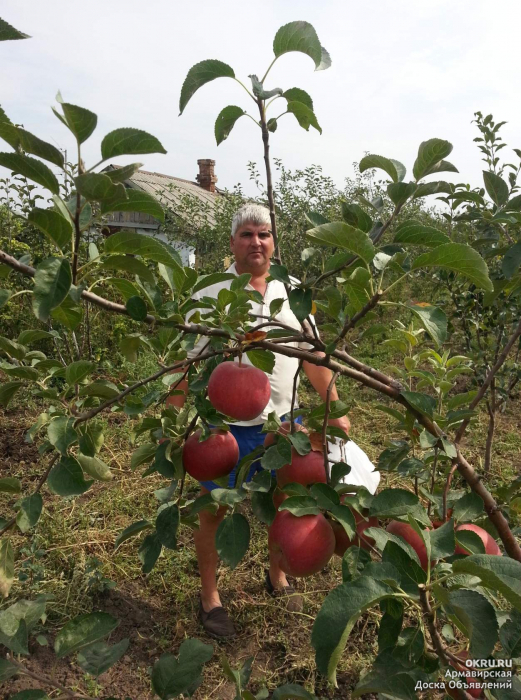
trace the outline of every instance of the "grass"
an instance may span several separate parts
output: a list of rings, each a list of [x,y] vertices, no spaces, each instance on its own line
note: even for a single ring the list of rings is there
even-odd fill
[[[139,540],[126,541],[115,553],[114,542],[119,533],[133,521],[155,518],[158,503],[152,492],[166,484],[157,474],[143,479],[139,468],[134,474],[129,468],[132,421],[121,414],[110,414],[102,455],[116,477],[109,483],[95,483],[87,493],[76,499],[60,499],[45,492],[45,508],[35,533],[37,546],[46,552],[38,562],[30,555],[18,555],[17,568],[34,562],[37,570],[24,582],[16,581],[5,607],[21,597],[33,598],[39,593],[49,594],[48,619],[40,631],[51,641],[66,621],[79,614],[102,609],[122,620],[111,641],[129,637],[132,643],[122,660],[95,682],[69,661],[55,662],[48,648],[33,642],[30,667],[53,673],[70,687],[79,687],[97,697],[151,698],[149,674],[152,664],[164,652],[176,653],[184,638],[195,637],[209,642],[199,628],[196,617],[199,583],[191,530],[182,528],[177,551],[164,550],[151,575],[143,576],[137,554]],[[233,572],[222,565],[219,570],[219,586],[224,604],[237,622],[240,637],[231,644],[214,644],[215,654],[204,670],[204,681],[194,697],[226,700],[235,697],[232,685],[223,675],[219,659],[224,652],[234,668],[253,655],[254,667],[250,687],[255,693],[265,684],[271,690],[284,683],[299,683],[322,698],[347,698],[364,668],[368,668],[377,648],[376,631],[380,613],[374,609],[361,617],[349,639],[339,667],[339,689],[332,689],[316,672],[310,638],[312,623],[327,593],[341,582],[341,561],[335,558],[320,575],[297,581],[297,588],[304,598],[303,614],[287,612],[283,601],[269,598],[264,590],[264,572],[267,562],[266,530],[252,515],[248,500],[242,506],[252,525],[252,541],[247,555]],[[44,468],[45,459],[39,456],[35,445],[23,443],[23,434],[39,413],[36,406],[15,401],[4,416],[0,437],[3,441],[0,476],[18,476],[28,491]],[[349,403],[353,438],[375,462],[388,439],[402,437],[395,430],[392,418],[374,408],[379,401],[371,392],[342,377],[338,385],[340,398]],[[485,476],[489,489],[507,483],[520,473],[521,459],[520,421],[514,404],[498,420],[492,472]],[[486,437],[486,416],[482,413],[466,439],[465,453],[478,468]],[[385,345],[366,343],[364,350],[374,366],[387,367],[392,359]],[[410,487],[410,483],[393,474],[382,474],[382,486]],[[303,406],[315,405],[316,399],[305,379],[299,395]],[[15,498],[0,493],[0,515],[6,515]],[[16,535],[13,539],[16,550],[26,547],[32,536]],[[129,367],[136,377],[154,369],[145,363]],[[21,679],[11,683],[11,692],[36,686]],[[195,495],[196,483],[188,479],[187,490]],[[39,581],[38,564],[42,566],[42,577]],[[110,581],[117,585],[107,590]]]

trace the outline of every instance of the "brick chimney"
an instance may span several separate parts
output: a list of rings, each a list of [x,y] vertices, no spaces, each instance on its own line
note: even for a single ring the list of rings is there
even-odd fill
[[[215,161],[210,159],[200,159],[197,161],[199,168],[199,174],[195,177],[201,187],[211,192],[215,192],[216,190],[215,183],[217,182],[217,178],[214,173]]]

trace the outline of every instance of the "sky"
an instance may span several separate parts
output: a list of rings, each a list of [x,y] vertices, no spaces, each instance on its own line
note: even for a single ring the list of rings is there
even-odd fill
[[[263,74],[273,57],[272,41],[278,28],[293,20],[311,21],[333,61],[330,70],[316,72],[309,56],[291,52],[277,61],[264,87],[301,87],[311,95],[323,135],[311,129],[307,134],[290,114],[283,118],[271,140],[271,154],[293,170],[316,164],[341,187],[345,178],[354,176],[353,164],[369,152],[401,160],[410,173],[420,142],[433,137],[447,139],[455,146],[449,160],[457,166],[461,174],[443,174],[445,180],[482,185],[480,154],[472,140],[478,133],[472,121],[475,110],[508,122],[501,132],[510,147],[521,147],[521,102],[518,47],[521,5],[514,0],[412,0],[293,0],[252,2],[248,0],[200,0],[196,3],[176,0],[46,0],[0,0],[0,17],[33,38],[0,43],[0,103],[12,121],[73,155],[73,138],[51,112],[58,89],[65,100],[98,113],[98,128],[82,148],[87,167],[99,160],[101,138],[115,127],[130,126],[146,130],[159,138],[168,154],[121,157],[111,162],[122,164],[140,159],[145,169],[194,180],[199,158],[215,158],[219,187],[230,188],[241,182],[248,194],[256,191],[248,179],[247,161],[263,162],[260,130],[247,118],[239,120],[227,141],[216,147],[213,124],[221,109],[233,103],[255,115],[255,105],[235,81],[220,78],[200,88],[179,118],[180,88],[191,65],[211,57],[228,63],[246,85],[250,73]],[[280,100],[273,105],[272,117],[279,115]]]

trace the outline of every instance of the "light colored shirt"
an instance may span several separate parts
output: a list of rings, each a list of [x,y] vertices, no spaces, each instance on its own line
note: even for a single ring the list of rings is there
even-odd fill
[[[275,363],[272,373],[267,375],[269,379],[271,388],[271,397],[263,413],[251,421],[238,421],[233,424],[243,426],[250,426],[262,424],[267,420],[269,413],[274,412],[281,417],[291,412],[291,404],[294,376],[298,368],[298,359],[288,357],[275,352]],[[291,310],[287,297],[286,290],[283,283],[277,280],[271,280],[267,285],[262,303],[250,299],[251,312],[254,316],[252,320],[252,325],[259,325],[270,318],[270,305],[273,300],[282,298],[285,300],[281,309],[273,319],[293,328],[298,332],[302,332],[302,326]],[[229,289],[233,280],[229,279],[210,286],[193,294],[193,299],[199,300],[203,297],[217,298],[219,292],[223,289]],[[204,335],[197,342],[192,350],[188,352],[188,358],[192,358],[199,354],[209,341]],[[311,349],[310,344],[303,342],[286,342],[287,346],[305,349]],[[252,365],[246,354],[242,355],[242,365]],[[234,262],[226,272],[238,275]],[[187,323],[196,311],[191,311],[186,318]],[[248,284],[244,289],[254,291],[253,287]],[[271,328],[267,326],[261,330],[267,331]],[[296,400],[295,408],[299,405]],[[234,361],[238,362],[238,357]]]

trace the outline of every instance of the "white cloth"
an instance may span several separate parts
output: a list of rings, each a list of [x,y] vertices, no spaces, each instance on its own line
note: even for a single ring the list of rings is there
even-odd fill
[[[351,472],[341,479],[342,483],[363,486],[374,496],[380,481],[380,472],[376,470],[374,465],[370,460],[366,453],[352,440],[345,442],[337,439],[328,443],[328,456],[330,463],[344,462],[351,467]]]
[[[280,417],[290,412],[294,376],[298,367],[298,359],[289,357],[276,353],[273,373],[267,374],[271,387],[271,395],[270,400],[261,415],[250,421],[238,421],[234,425],[245,426],[260,425],[267,420],[269,413],[274,412]],[[302,326],[291,310],[283,283],[277,280],[273,280],[267,283],[263,303],[250,300],[251,312],[254,316],[251,321],[259,324],[269,319],[270,313],[269,309],[272,301],[281,298],[285,299],[284,303],[275,320],[290,326],[300,333]],[[223,289],[229,289],[233,280],[229,279],[205,288],[195,293],[192,298],[198,300],[204,297],[217,298],[219,292]],[[187,355],[190,359],[196,356],[207,344],[208,339],[204,336],[197,341],[194,347]],[[288,346],[310,349],[310,345],[306,343],[288,342]],[[234,262],[226,272],[238,275]],[[245,353],[242,357],[242,364],[252,364]],[[196,310],[186,315],[187,324]],[[255,290],[251,285],[246,285],[245,290]],[[261,330],[268,331],[270,327],[266,327]]]

